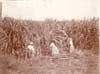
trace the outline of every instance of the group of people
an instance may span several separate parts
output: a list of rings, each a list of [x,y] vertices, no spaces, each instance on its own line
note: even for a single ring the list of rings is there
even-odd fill
[[[56,45],[54,42],[51,42],[49,46],[49,51],[50,49],[52,57],[53,56],[62,54],[60,52],[60,50]],[[37,54],[35,47],[34,48],[34,43],[32,42],[31,41],[27,47],[29,50],[30,51],[32,52],[32,56],[35,56],[36,52]],[[72,38],[69,38],[69,43],[70,47],[69,50],[71,54],[74,50],[74,47]],[[45,47],[42,49],[45,50]],[[44,44],[44,46],[45,46],[45,45]],[[46,52],[45,53],[46,55]]]

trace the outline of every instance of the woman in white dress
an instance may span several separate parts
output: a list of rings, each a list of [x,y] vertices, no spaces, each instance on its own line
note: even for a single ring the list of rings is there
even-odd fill
[[[70,52],[71,54],[74,50],[75,49],[74,46],[72,38],[69,38],[69,42],[70,48]]]
[[[50,45],[50,48],[52,55],[59,55],[60,53],[60,52],[56,45],[52,42]]]

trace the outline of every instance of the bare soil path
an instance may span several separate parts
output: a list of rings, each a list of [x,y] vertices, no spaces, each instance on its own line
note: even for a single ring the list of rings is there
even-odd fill
[[[65,55],[60,55],[56,57],[36,57],[33,59],[32,60],[31,64],[29,60],[24,61],[22,60],[16,60],[15,57],[11,56],[9,56],[5,55],[5,56],[0,54],[0,74],[99,74],[98,69],[98,56],[88,52],[84,52],[84,55],[82,55],[74,53],[69,54]]]

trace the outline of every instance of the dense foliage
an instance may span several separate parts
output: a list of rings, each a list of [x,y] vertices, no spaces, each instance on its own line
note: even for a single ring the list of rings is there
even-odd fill
[[[99,20],[96,18],[87,19],[81,20],[74,20],[74,19],[69,21],[67,20],[64,21],[52,20],[39,21],[25,20],[20,20],[8,17],[5,17],[4,19],[3,17],[0,23],[0,49],[5,52],[12,54],[14,54],[16,50],[17,51],[21,51],[20,53],[24,52],[24,50],[30,41],[34,42],[34,45],[36,49],[47,50],[49,49],[49,45],[52,40],[53,40],[57,41],[58,37],[57,39],[56,35],[61,38],[58,38],[64,42],[60,43],[59,39],[57,45],[61,48],[66,50],[67,48],[66,49],[68,42],[67,43],[66,39],[67,38],[70,37],[74,40],[73,41],[75,48],[80,49],[87,50],[92,50],[94,54],[95,53],[98,53],[99,45],[99,24],[98,26]],[[64,37],[65,33],[66,35],[66,38]],[[43,53],[45,53],[44,51]]]

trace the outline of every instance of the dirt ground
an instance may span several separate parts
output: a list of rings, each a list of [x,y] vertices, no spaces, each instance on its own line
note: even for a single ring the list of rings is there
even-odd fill
[[[44,56],[40,57],[34,57],[34,59],[30,60],[26,60],[24,61],[19,59],[18,61],[15,57],[11,56],[5,55],[0,54],[0,74],[99,74],[98,69],[99,69],[98,66],[98,56],[93,54],[92,53],[88,51],[85,51],[80,54],[73,52],[74,53],[69,53],[65,55],[61,55],[53,57]]]

